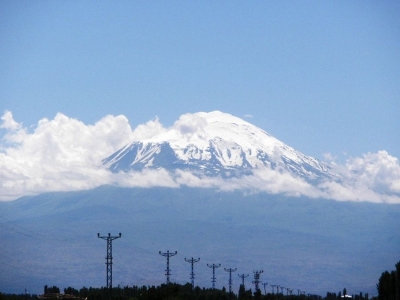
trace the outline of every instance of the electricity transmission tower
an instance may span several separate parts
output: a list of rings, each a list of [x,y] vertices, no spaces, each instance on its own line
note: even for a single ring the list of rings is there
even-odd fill
[[[121,238],[121,234],[120,232],[118,236],[113,236],[109,233],[108,232],[108,236],[100,236],[100,233],[98,233],[98,237],[107,241],[107,247],[106,266],[106,277],[107,287],[106,285],[109,295],[111,299],[112,287],[112,241],[116,239]]]
[[[272,289],[272,294],[274,294],[274,287],[278,285],[271,285]],[[278,293],[278,292],[277,291],[277,293]]]
[[[238,274],[238,275],[242,280],[242,284],[244,291],[245,289],[244,278],[248,277],[250,275],[248,274]]]
[[[261,283],[260,278],[260,274],[263,273],[263,270],[259,270],[261,271],[253,271],[254,275],[254,279],[253,283],[255,286],[255,291],[257,292],[259,289],[259,283]]]
[[[170,276],[169,259],[171,257],[177,255],[177,251],[173,252],[175,253],[171,253],[168,251],[165,253],[161,253],[163,252],[159,251],[159,254],[167,258],[167,265],[166,274],[165,274],[167,279],[166,280],[167,285],[170,284]]]
[[[267,287],[268,283],[263,283],[264,289],[264,294],[266,295],[267,294],[266,289],[266,285]]]
[[[195,259],[193,257],[190,259],[186,259],[185,257],[185,261],[191,263],[191,278],[190,276],[192,287],[192,291],[194,288],[194,279],[195,277],[193,276],[195,275],[194,272],[193,264],[201,260],[199,259],[201,258]]]
[[[215,289],[215,284],[216,280],[215,273],[215,269],[221,266],[221,264],[215,265],[217,264],[213,264],[211,265],[207,264],[208,267],[212,268],[213,272],[212,283],[212,288]]]
[[[234,268],[235,269],[231,268],[227,269],[228,268],[224,268],[225,271],[229,272],[229,282],[228,280],[229,288],[229,294],[233,293],[232,292],[232,272],[234,272],[238,269]]]

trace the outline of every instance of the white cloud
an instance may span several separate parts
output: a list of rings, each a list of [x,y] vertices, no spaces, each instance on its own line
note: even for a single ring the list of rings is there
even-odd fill
[[[152,169],[145,169],[140,172],[121,172],[114,174],[109,174],[111,179],[110,184],[123,187],[141,187],[148,188],[157,186],[158,187],[167,187],[176,188],[180,186],[174,179],[172,175],[168,173],[165,169],[160,169],[156,170]]]
[[[182,186],[216,188],[223,191],[242,190],[248,192],[264,192],[297,196],[303,195],[315,198],[321,197],[345,201],[365,201],[395,203],[400,203],[400,168],[398,159],[383,151],[365,154],[361,157],[348,159],[345,164],[338,164],[332,161],[332,168],[345,179],[346,184],[331,181],[322,183],[317,187],[282,170],[260,169],[254,171],[253,175],[240,178],[225,179],[220,177],[209,177],[196,175],[186,171],[177,171],[172,174],[163,169],[157,170],[145,170],[141,172],[113,173],[103,167],[100,161],[132,141],[150,138],[167,131],[157,118],[139,126],[133,130],[125,116],[106,116],[91,126],[59,113],[52,120],[43,119],[30,131],[14,120],[11,112],[7,111],[1,118],[2,122],[0,127],[6,131],[0,142],[0,200],[11,200],[24,195],[37,194],[50,191],[64,191],[88,189],[107,184],[128,187],[151,187],[155,186],[174,187]],[[206,123],[204,119],[188,114],[183,116],[171,127],[183,135],[199,134]],[[330,160],[335,158],[327,153],[326,158]]]
[[[8,111],[7,110],[1,118],[2,122],[1,126],[0,124],[0,128],[2,128],[7,129],[11,131],[15,131],[21,128],[22,125],[13,120],[12,112]]]
[[[0,153],[0,183],[2,192],[0,197],[5,200],[28,194],[35,194],[48,191],[60,191],[86,189],[108,183],[109,171],[104,169],[101,165],[101,160],[121,147],[132,139],[133,133],[126,117],[122,116],[106,116],[93,125],[88,125],[59,113],[53,120],[44,119],[40,120],[34,130],[30,132],[12,119],[12,114],[7,112],[3,117],[2,128],[9,129],[2,140],[3,144],[3,153]]]
[[[393,195],[383,194],[375,191],[365,186],[355,184],[351,185],[342,184],[335,182],[326,182],[318,186],[325,192],[321,194],[322,197],[336,200],[341,201],[366,201],[378,203],[400,203],[400,197],[392,194]]]
[[[325,160],[330,162],[335,161],[336,157],[334,156],[330,153],[324,153],[323,156]]]
[[[149,139],[157,135],[165,132],[166,130],[163,126],[159,121],[158,117],[156,117],[155,120],[148,121],[147,123],[139,125],[133,132],[133,139],[130,141],[141,141],[139,140]]]
[[[347,179],[346,192],[346,198],[353,200],[366,200],[380,202],[400,202],[400,167],[398,159],[390,155],[385,151],[379,151],[376,153],[369,153],[365,154],[361,157],[347,159],[345,165],[340,165],[334,164],[334,170]],[[337,190],[339,188],[332,183],[326,183],[325,186],[330,192]],[[344,195],[341,191],[338,195]]]
[[[201,131],[203,127],[207,125],[207,120],[201,117],[197,116],[193,114],[184,114],[175,122],[173,127],[183,135],[190,135],[200,130]]]

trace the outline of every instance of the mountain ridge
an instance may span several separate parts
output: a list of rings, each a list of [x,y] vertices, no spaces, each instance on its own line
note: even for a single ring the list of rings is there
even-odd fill
[[[253,170],[266,168],[283,172],[288,172],[295,176],[304,178],[310,182],[320,182],[326,179],[338,181],[341,177],[333,172],[330,166],[310,156],[305,155],[275,138],[265,131],[241,119],[219,111],[214,111],[207,113],[203,112],[183,115],[171,128],[153,137],[139,141],[134,141],[122,148],[103,160],[103,164],[114,172],[136,170],[142,170],[146,168],[156,169],[163,168],[169,171],[179,170],[190,170],[201,176],[221,176],[226,178],[253,174]]]
[[[0,261],[4,271],[0,275],[0,290],[5,291],[17,291],[27,287],[29,291],[40,290],[46,284],[57,285],[61,287],[102,286],[105,280],[104,260],[105,246],[97,237],[97,232],[116,234],[122,231],[122,237],[113,245],[114,257],[114,284],[157,285],[164,282],[165,261],[158,256],[158,251],[177,250],[179,254],[172,262],[172,282],[185,283],[189,280],[187,265],[183,260],[184,256],[197,255],[203,260],[196,268],[196,285],[210,287],[209,272],[206,263],[218,262],[227,267],[237,267],[242,273],[260,268],[265,270],[263,278],[266,282],[304,289],[308,292],[324,294],[328,291],[337,291],[346,286],[349,291],[362,291],[374,295],[376,282],[381,272],[390,267],[398,259],[399,237],[393,229],[400,227],[400,205],[363,202],[340,202],[324,199],[317,200],[304,197],[287,197],[263,193],[247,195],[240,192],[222,192],[214,189],[194,188],[121,188],[106,186],[92,190],[72,192],[53,192],[35,196],[27,196],[11,202],[0,202],[0,236],[2,240]],[[226,286],[227,280],[226,275],[218,274],[217,287]],[[234,280],[234,291],[238,289],[239,280]]]

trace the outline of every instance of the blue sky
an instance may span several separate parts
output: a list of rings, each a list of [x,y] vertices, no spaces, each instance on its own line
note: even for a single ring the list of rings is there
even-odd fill
[[[218,110],[243,118],[303,153],[321,159],[328,153],[342,163],[347,159],[384,150],[393,157],[400,158],[399,132],[400,127],[400,3],[395,1],[126,1],[0,1],[0,113],[5,121],[6,112],[12,112],[12,120],[32,132],[43,118],[54,120],[58,112],[91,126],[108,115],[125,115],[133,129],[157,117],[164,126],[171,126],[182,114]],[[4,138],[9,132],[4,123],[0,129],[0,136],[3,140],[2,152],[8,151]],[[8,115],[10,127],[17,128]]]
[[[320,158],[328,152],[340,157],[344,152],[351,156],[358,156],[364,153],[384,150],[400,158],[399,134],[400,130],[400,3],[396,1],[309,1],[305,2],[293,1],[117,1],[1,1],[0,6],[0,112],[11,111],[15,120],[27,126],[34,125],[42,118],[53,118],[58,111],[91,125],[107,114],[125,114],[133,128],[157,116],[164,125],[170,126],[182,113],[219,110],[244,118],[246,114],[254,116],[249,121],[302,152]]]

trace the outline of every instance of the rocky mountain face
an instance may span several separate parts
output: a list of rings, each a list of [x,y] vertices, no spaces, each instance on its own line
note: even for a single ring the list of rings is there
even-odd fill
[[[288,172],[295,176],[299,176],[310,182],[318,182],[325,179],[339,179],[332,171],[329,166],[314,158],[303,154],[280,141],[261,129],[241,119],[225,113],[215,111],[208,113],[200,113],[184,115],[168,130],[145,140],[134,141],[102,161],[114,172],[136,170],[147,168],[157,169],[162,168],[172,172],[178,169],[191,171],[200,176],[221,176],[225,178],[234,176],[238,177],[251,174],[255,169],[268,168],[284,172]]]

